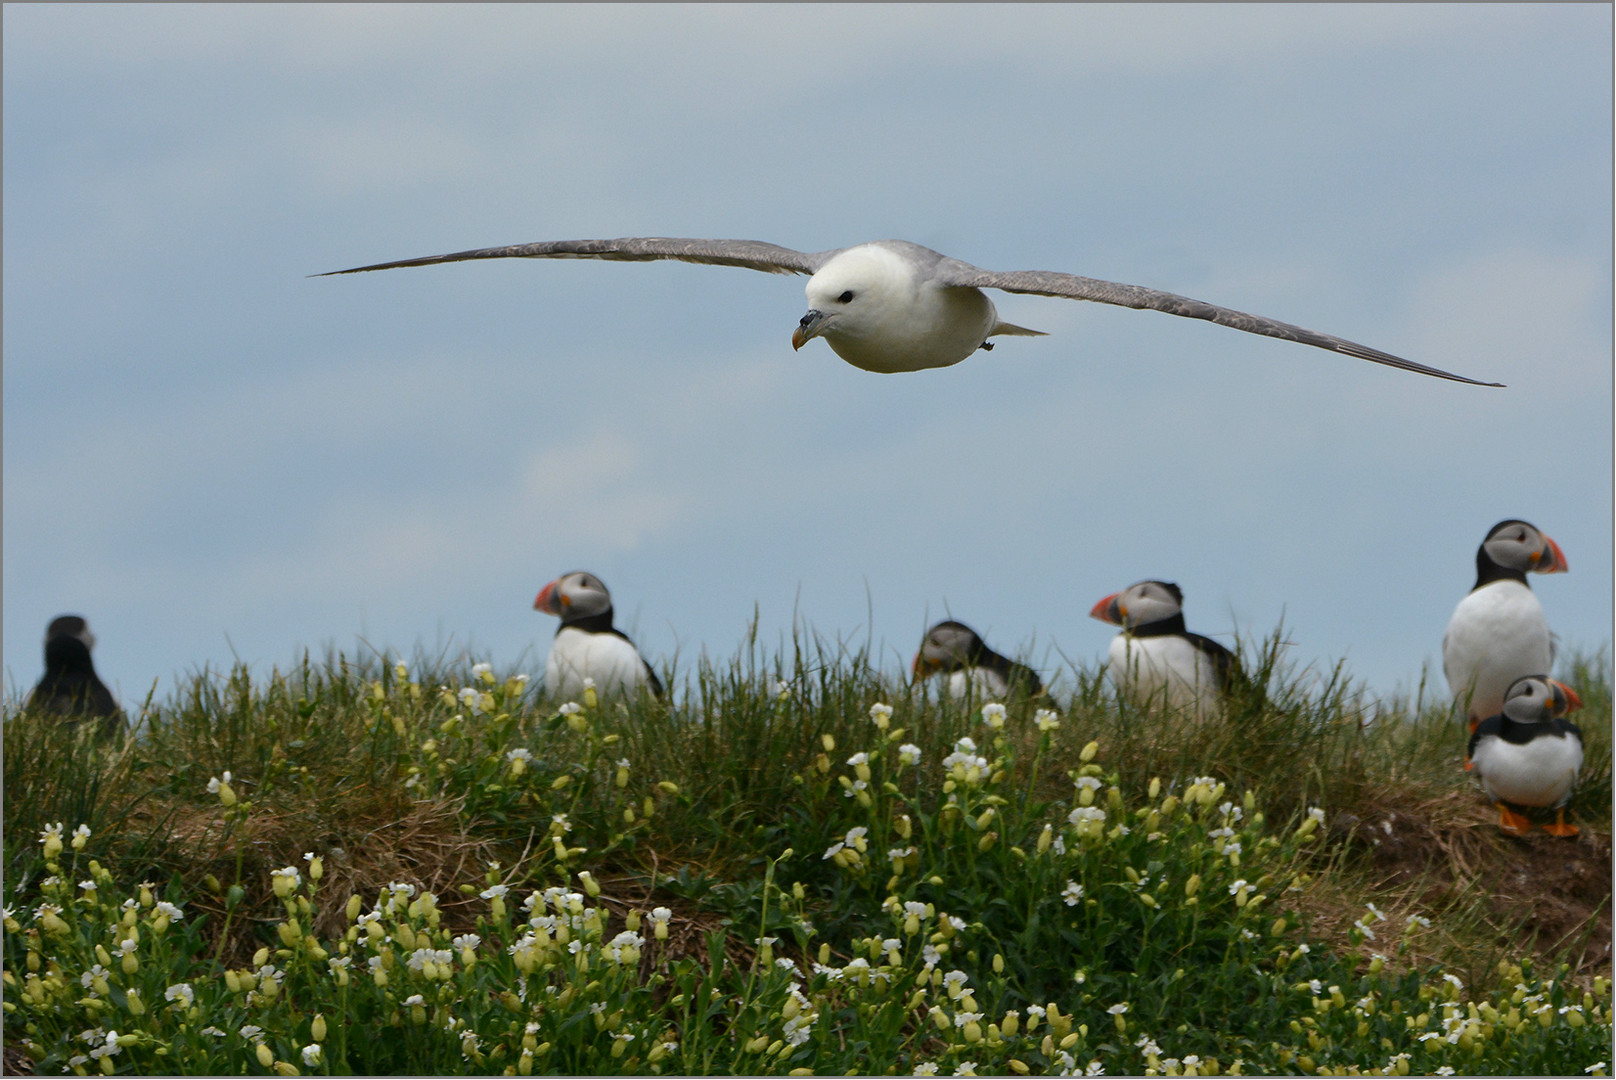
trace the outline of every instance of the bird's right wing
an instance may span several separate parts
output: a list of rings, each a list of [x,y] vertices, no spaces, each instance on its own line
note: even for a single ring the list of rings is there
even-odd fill
[[[695,263],[732,266],[779,274],[812,274],[837,252],[807,253],[760,241],[641,237],[606,240],[549,241],[480,249],[373,264],[314,276],[326,276],[472,260],[506,258],[587,258],[618,261],[674,260]]]

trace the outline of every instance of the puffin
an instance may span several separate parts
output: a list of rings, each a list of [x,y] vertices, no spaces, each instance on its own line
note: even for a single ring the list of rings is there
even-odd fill
[[[1161,695],[1166,705],[1177,706],[1188,703],[1209,704],[1229,691],[1240,673],[1239,661],[1229,649],[1208,637],[1187,631],[1182,609],[1183,594],[1178,584],[1146,579],[1099,600],[1090,611],[1091,617],[1123,627],[1109,647],[1109,671],[1118,688],[1141,701]]]
[[[55,716],[72,723],[88,720],[98,721],[101,737],[111,737],[124,727],[124,715],[112,694],[95,673],[91,654],[95,639],[83,616],[63,615],[52,620],[47,629],[44,642],[45,673],[30,695],[26,708],[39,713]]]
[[[577,699],[585,692],[584,679],[592,679],[599,694],[633,694],[642,686],[659,699],[665,692],[652,667],[641,657],[630,638],[613,626],[613,610],[610,592],[598,577],[587,571],[572,571],[545,585],[534,601],[533,608],[562,618],[546,663],[546,689],[553,698]]]
[[[947,620],[934,625],[926,633],[912,663],[913,676],[918,683],[938,673],[947,673],[946,692],[952,698],[1005,699],[1017,688],[1033,696],[1043,693],[1043,684],[1035,671],[992,650],[976,632],[962,622]]]
[[[1564,813],[1583,762],[1583,741],[1579,727],[1563,718],[1581,704],[1577,694],[1567,686],[1540,674],[1516,679],[1506,691],[1501,712],[1480,722],[1469,738],[1465,770],[1475,772],[1486,795],[1499,807],[1501,830],[1519,836],[1530,830],[1530,821],[1512,811],[1508,805],[1556,810],[1556,822],[1542,828],[1557,837],[1575,837],[1578,827],[1565,822]]]
[[[1464,710],[1471,732],[1481,720],[1502,713],[1506,690],[1519,678],[1552,670],[1556,647],[1541,605],[1528,584],[1526,573],[1564,573],[1569,567],[1558,544],[1528,522],[1512,519],[1500,522],[1489,531],[1476,554],[1477,578],[1475,586],[1456,606],[1443,638],[1443,670],[1451,692]]]

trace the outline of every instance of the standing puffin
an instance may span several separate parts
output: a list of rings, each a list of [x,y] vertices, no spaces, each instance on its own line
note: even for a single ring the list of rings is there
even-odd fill
[[[1176,584],[1147,579],[1098,601],[1090,611],[1091,617],[1123,627],[1109,647],[1109,672],[1120,690],[1141,701],[1161,696],[1167,705],[1177,706],[1191,702],[1210,704],[1222,693],[1228,692],[1241,669],[1232,651],[1212,639],[1186,630],[1182,607],[1182,592]]]
[[[655,696],[662,697],[663,687],[649,664],[641,657],[631,640],[613,625],[613,607],[608,589],[597,577],[585,570],[567,573],[543,587],[534,602],[533,608],[562,618],[546,663],[546,690],[554,698],[576,699],[584,693],[584,679],[592,679],[599,694],[632,694],[643,685]]]
[[[1578,696],[1570,688],[1541,674],[1515,679],[1506,692],[1501,713],[1481,721],[1469,738],[1466,769],[1475,771],[1484,791],[1500,810],[1500,829],[1517,836],[1528,832],[1531,823],[1505,805],[1556,809],[1556,823],[1542,827],[1559,838],[1575,836],[1579,828],[1564,821],[1564,808],[1572,793],[1584,758],[1581,730],[1563,717],[1581,705]]]
[[[1476,553],[1477,580],[1473,590],[1456,606],[1443,639],[1443,672],[1456,701],[1464,706],[1471,731],[1482,719],[1501,713],[1507,689],[1519,678],[1552,670],[1555,648],[1541,605],[1528,584],[1525,574],[1565,572],[1569,566],[1558,544],[1527,522],[1506,519],[1493,527]]]
[[[96,674],[91,657],[95,639],[83,617],[63,614],[49,623],[44,642],[45,673],[31,694],[26,706],[31,710],[75,723],[83,719],[97,720],[103,737],[114,736],[124,725],[123,713],[113,696]]]
[[[937,624],[928,630],[912,663],[912,671],[916,681],[922,681],[934,674],[949,673],[946,688],[949,698],[1005,699],[1016,687],[1033,696],[1042,693],[1043,686],[1036,672],[991,650],[977,633],[963,623],[949,620]]]

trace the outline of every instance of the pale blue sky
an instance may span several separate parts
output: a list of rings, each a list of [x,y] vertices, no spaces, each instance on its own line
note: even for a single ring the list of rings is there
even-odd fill
[[[39,675],[42,628],[62,611],[90,618],[102,675],[129,702],[203,664],[288,665],[304,646],[439,647],[539,673],[556,622],[530,609],[538,587],[565,570],[589,568],[612,588],[620,618],[653,661],[733,652],[756,606],[768,642],[798,615],[826,636],[873,642],[894,671],[931,622],[951,614],[1050,673],[1065,655],[1097,662],[1112,631],[1086,616],[1095,599],[1147,576],[1181,583],[1190,627],[1228,642],[1285,624],[1296,664],[1345,664],[1379,693],[1413,685],[1472,578],[1475,546],[1500,518],[1531,519],[1562,544],[1572,572],[1533,582],[1566,646],[1592,650],[1612,639],[1611,7],[1580,6],[648,8],[10,5],[4,9],[4,661],[8,685],[25,691]],[[1169,316],[1045,298],[996,296],[1003,317],[1052,335],[1009,339],[953,368],[898,376],[857,372],[819,342],[792,353],[804,279],[687,265],[504,261],[311,280],[318,271],[478,246],[625,235],[758,238],[809,251],[898,236],[993,269],[1053,269],[1157,287],[1326,331],[1510,388],[1465,387]]]

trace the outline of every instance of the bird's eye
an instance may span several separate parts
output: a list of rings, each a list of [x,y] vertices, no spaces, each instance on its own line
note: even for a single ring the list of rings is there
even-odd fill
[[[838,302],[844,304],[851,302],[854,297],[854,292],[851,290],[846,290],[838,297]]]

